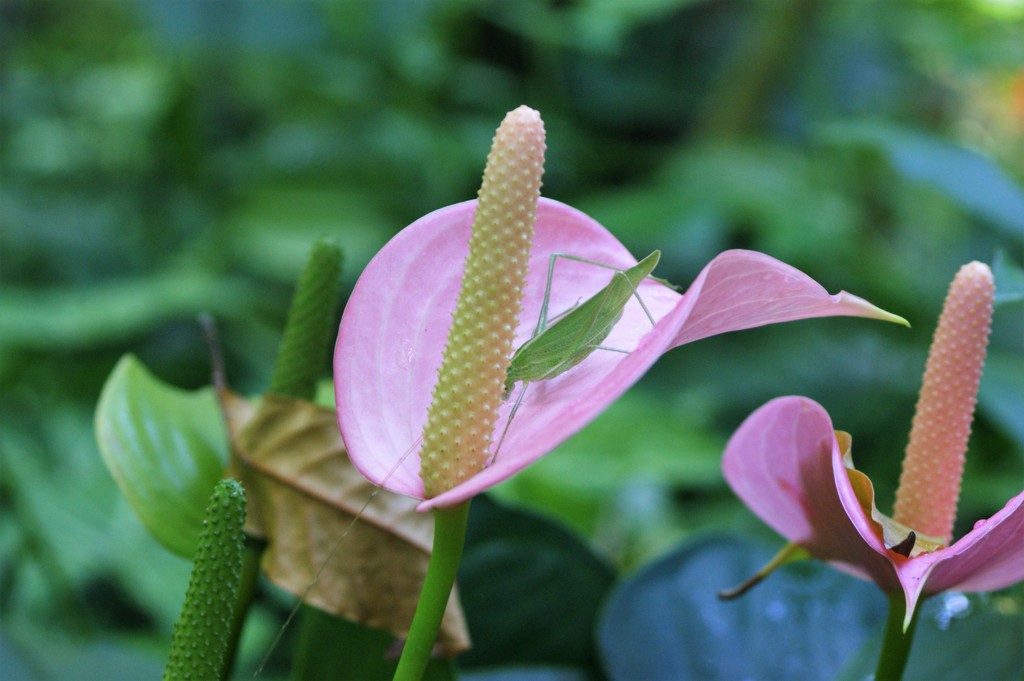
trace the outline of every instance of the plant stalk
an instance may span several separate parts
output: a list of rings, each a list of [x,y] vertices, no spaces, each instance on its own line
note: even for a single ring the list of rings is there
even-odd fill
[[[903,675],[909,655],[918,618],[920,607],[916,608],[909,624],[904,632],[904,622],[906,611],[906,601],[904,595],[901,591],[890,595],[889,602],[889,612],[880,656],[874,677],[875,681],[900,681]]]
[[[433,547],[423,587],[410,630],[394,676],[394,681],[419,681],[422,677],[434,646],[440,626],[455,580],[461,558],[466,530],[470,501],[451,508],[438,508],[434,510],[435,525]]]

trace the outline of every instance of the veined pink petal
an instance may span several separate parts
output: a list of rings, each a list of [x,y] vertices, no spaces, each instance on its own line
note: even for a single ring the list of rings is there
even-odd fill
[[[354,465],[371,481],[397,493],[422,498],[417,442],[425,417],[458,291],[476,201],[471,201],[436,210],[403,230],[378,253],[360,277],[343,316],[335,353],[335,389],[341,431]],[[634,351],[644,339],[645,353],[594,352],[584,363],[559,377],[531,385],[493,465],[459,487],[430,500],[424,507],[456,504],[518,471],[578,430],[639,378],[664,350],[671,336],[664,326],[654,330],[638,304],[631,302],[606,342],[610,347]],[[636,259],[609,232],[587,216],[566,205],[542,198],[539,203],[529,273],[515,345],[519,346],[533,334],[545,289],[550,254],[562,252],[624,269],[636,264]],[[556,267],[549,310],[555,315],[600,290],[613,275],[609,269],[560,259]],[[689,307],[679,305],[681,295],[650,280],[641,285],[640,293],[655,319],[684,316]],[[517,393],[500,410],[496,430],[499,434]]]
[[[335,352],[335,386],[340,428],[352,462],[372,482],[397,493],[423,498],[418,456],[420,436],[458,291],[476,201],[443,208],[416,221],[391,240],[366,268],[353,291],[343,317]],[[653,327],[636,300],[630,302],[604,345],[628,352],[595,351],[577,367],[555,378],[531,383],[493,464],[461,485],[422,503],[420,510],[457,504],[504,480],[548,452],[583,427],[640,378],[667,348],[716,333],[808,316],[864,314],[865,305],[849,304],[845,293],[833,298],[811,279],[775,259],[745,251],[729,251],[718,256],[703,270],[685,296],[649,279],[638,290],[657,324]],[[519,346],[533,335],[546,286],[549,258],[554,253],[570,254],[625,270],[638,262],[608,231],[586,215],[562,203],[542,198],[539,203],[528,279],[514,345]],[[607,284],[613,274],[607,268],[561,259],[555,267],[549,313],[554,316],[591,296]],[[502,406],[495,427],[495,444],[521,388],[517,386],[511,398]],[[706,310],[690,337],[682,335],[696,305]],[[797,306],[776,305],[765,298],[786,293],[800,298]],[[710,294],[730,312],[716,316],[704,300]]]
[[[820,405],[803,397],[782,397],[767,403],[751,415],[729,440],[723,460],[725,478],[739,497],[766,523],[790,541],[798,543],[815,556],[850,574],[876,582],[886,593],[902,589],[906,597],[908,622],[921,596],[951,589],[974,591],[997,589],[1024,580],[1024,492],[1010,500],[998,514],[983,522],[950,547],[908,559],[887,549],[858,501],[845,468],[830,418]]]

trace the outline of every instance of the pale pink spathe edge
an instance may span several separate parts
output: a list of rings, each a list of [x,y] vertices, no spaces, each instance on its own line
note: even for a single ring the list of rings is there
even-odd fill
[[[341,432],[354,465],[370,480],[394,492],[422,498],[417,448],[459,287],[475,202],[465,202],[433,212],[404,229],[371,261],[356,285],[341,324],[335,355],[335,386]],[[420,509],[457,503],[510,476],[566,440],[633,384],[668,347],[718,333],[808,316],[842,315],[879,316],[880,310],[847,293],[831,296],[808,276],[768,256],[748,251],[727,251],[707,265],[684,296],[650,280],[639,289],[657,323],[655,328],[632,300],[605,345],[633,352],[626,354],[598,350],[576,368],[556,378],[532,384],[494,465],[451,491],[424,503]],[[531,336],[545,285],[549,253],[570,253],[621,268],[631,267],[637,261],[610,233],[586,215],[557,202],[541,198],[523,312],[517,332],[517,346]],[[562,311],[602,288],[612,275],[606,269],[559,260],[550,312]],[[512,399],[500,408],[495,440],[512,405]],[[704,301],[701,318],[693,320],[691,312]],[[707,299],[717,300],[720,310],[707,307]]]
[[[335,385],[339,424],[353,463],[371,481],[395,492],[422,498],[417,446],[458,291],[475,202],[467,202],[432,212],[398,234],[370,263],[355,287],[341,324],[335,355]],[[567,425],[592,418],[594,394],[609,394],[613,384],[601,385],[593,370],[605,375],[628,355],[597,351],[584,364],[565,375],[530,389],[494,467],[443,497],[432,499],[432,505],[445,502],[469,484],[507,477],[555,446],[553,431],[560,442],[570,435]],[[572,253],[623,268],[637,263],[627,250],[595,221],[565,205],[542,198],[538,206],[537,233],[523,313],[517,333],[517,345],[531,336],[546,282],[548,254],[554,251]],[[566,272],[552,298],[551,311],[562,310],[602,287],[612,275],[609,270],[570,263],[558,266]],[[632,304],[608,341],[616,347],[633,347],[652,326]],[[642,286],[644,300],[656,318],[665,316],[681,296],[652,281]],[[537,410],[561,396],[556,423],[550,425],[550,410]],[[502,426],[512,401],[504,404],[495,430]]]

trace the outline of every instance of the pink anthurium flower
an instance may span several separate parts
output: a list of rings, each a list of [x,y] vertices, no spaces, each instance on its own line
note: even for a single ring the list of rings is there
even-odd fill
[[[769,402],[749,417],[732,437],[724,454],[723,473],[736,494],[768,525],[813,556],[855,576],[876,582],[889,595],[903,593],[905,600],[904,630],[908,627],[920,598],[946,590],[981,591],[1000,589],[1024,579],[1024,492],[1014,497],[991,518],[977,522],[972,530],[950,545],[965,453],[988,338],[994,287],[988,266],[973,262],[962,269],[953,282],[932,346],[904,463],[893,519],[876,510],[870,479],[852,467],[850,435],[833,430],[831,418],[820,405],[804,397],[782,397]]]
[[[339,424],[351,461],[370,481],[396,493],[423,499],[424,493],[418,449],[462,277],[477,200],[441,208],[403,229],[372,259],[355,286],[344,313],[335,351],[334,374]],[[720,333],[804,318],[844,315],[904,321],[845,291],[833,296],[804,273],[761,253],[733,249],[719,255],[704,268],[684,295],[654,280],[645,280],[637,289],[656,323],[652,324],[634,299],[602,345],[626,352],[596,350],[579,365],[557,377],[532,383],[492,463],[469,479],[419,505],[421,509],[456,505],[509,477],[548,452],[587,424],[628,388],[668,349]],[[536,208],[536,222],[521,313],[515,335],[515,348],[529,339],[534,332],[545,291],[550,255],[568,254],[626,270],[638,262],[612,234],[588,216],[564,204],[541,197]],[[560,259],[551,285],[551,315],[563,311],[598,292],[611,279],[609,269]],[[498,409],[493,442],[497,442],[515,400],[515,393]]]

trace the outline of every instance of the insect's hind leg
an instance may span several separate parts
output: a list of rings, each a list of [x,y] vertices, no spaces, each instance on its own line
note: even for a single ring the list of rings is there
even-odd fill
[[[653,327],[656,323],[652,314],[643,300],[638,291],[636,286],[634,286],[632,282],[623,270],[619,269],[615,273],[622,277],[630,287],[633,296],[637,301],[650,322]]]
[[[524,381],[520,392],[507,418],[501,434],[487,465],[492,465],[496,460],[498,454],[518,409],[522,403],[529,383]]]

